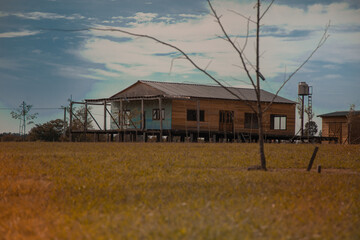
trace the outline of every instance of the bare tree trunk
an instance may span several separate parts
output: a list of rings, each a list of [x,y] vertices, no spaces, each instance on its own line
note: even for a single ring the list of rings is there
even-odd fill
[[[261,169],[266,170],[267,170],[266,166],[266,162],[264,146],[264,138],[263,123],[262,119],[263,113],[261,110],[261,106],[259,105],[258,121],[259,129],[258,128],[259,136],[259,153],[260,157]]]
[[[261,92],[259,75],[260,73],[260,48],[259,44],[260,38],[259,39],[260,25],[260,0],[258,0],[257,3],[257,20],[256,25],[257,23],[256,44],[256,90],[255,88],[257,95],[257,108],[258,124],[259,146],[259,153],[260,157],[261,169],[266,170],[267,170],[266,165],[266,161],[264,148],[263,125],[263,111],[261,105]]]

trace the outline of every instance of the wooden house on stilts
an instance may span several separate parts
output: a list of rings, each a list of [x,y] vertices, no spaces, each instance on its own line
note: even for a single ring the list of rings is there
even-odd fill
[[[219,86],[149,81],[139,81],[111,97],[102,99],[86,99],[84,104],[103,104],[111,119],[110,129],[106,129],[106,123],[103,130],[93,131],[94,134],[106,133],[117,137],[118,141],[130,140],[137,141],[146,141],[153,139],[160,141],[256,141],[258,137],[258,124],[257,117],[248,104],[255,106],[256,102],[256,95],[254,89],[231,87],[227,90]],[[295,135],[295,116],[296,102],[289,100],[266,91],[261,90],[261,100],[263,107],[268,106],[273,99],[273,103],[263,115],[265,135],[266,140],[283,139],[288,139]],[[110,112],[106,107],[110,102],[111,106]]]

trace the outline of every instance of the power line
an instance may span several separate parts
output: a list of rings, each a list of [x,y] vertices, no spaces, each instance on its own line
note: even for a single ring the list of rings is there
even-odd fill
[[[51,107],[47,108],[49,107],[46,107],[42,108],[31,108],[31,110],[59,110],[64,108],[58,108],[60,107],[54,108],[56,107]],[[0,110],[16,110],[16,108],[0,108]]]
[[[58,108],[60,107],[56,108],[33,108],[31,109],[38,110],[51,110],[60,109],[64,109],[62,108]]]

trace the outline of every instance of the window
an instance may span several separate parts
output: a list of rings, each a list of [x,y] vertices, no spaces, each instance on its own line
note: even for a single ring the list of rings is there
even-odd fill
[[[258,121],[257,114],[255,113],[245,113],[245,121],[244,128],[251,129],[258,129]]]
[[[197,110],[187,110],[187,121],[197,121]],[[200,114],[199,113],[200,116],[200,120],[198,121],[203,121],[201,122],[205,121],[204,116],[204,110],[200,110],[199,112]]]
[[[153,109],[152,115],[152,119],[155,120],[160,120],[160,110],[158,109]],[[165,109],[162,109],[161,113],[162,119],[163,121],[165,118]]]
[[[286,130],[287,118],[285,115],[272,115],[269,117],[271,117],[270,121],[271,125],[271,129],[276,130]]]

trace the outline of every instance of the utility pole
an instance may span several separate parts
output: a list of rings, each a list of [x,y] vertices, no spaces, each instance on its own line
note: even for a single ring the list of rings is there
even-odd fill
[[[31,121],[29,121],[34,119],[37,117],[38,113],[30,114],[30,113],[32,106],[33,105],[27,105],[25,101],[24,101],[18,106],[20,107],[16,109],[10,113],[12,117],[13,118],[19,120],[20,124],[19,125],[19,133],[20,137],[21,135],[23,136],[23,140],[25,140],[26,128],[26,124],[31,124],[35,122]]]
[[[72,124],[73,112],[72,114],[73,108],[73,103],[71,99],[70,104],[70,110],[69,115],[70,113],[69,118],[69,141],[72,142]],[[72,97],[71,98],[72,100]]]
[[[62,107],[64,111],[63,127],[63,139],[65,139],[66,135],[66,129],[67,125],[66,120],[66,107]]]
[[[25,103],[23,100],[22,107],[23,123],[23,141],[25,141],[26,123],[25,123],[26,121],[26,116],[25,107]]]

